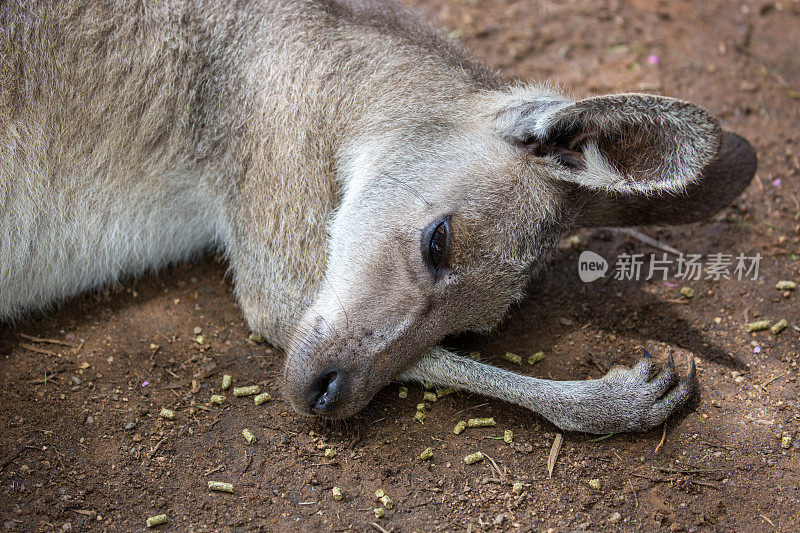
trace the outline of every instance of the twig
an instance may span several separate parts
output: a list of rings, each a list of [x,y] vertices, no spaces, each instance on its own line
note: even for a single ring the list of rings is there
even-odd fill
[[[555,438],[552,444],[548,460],[548,477],[552,479],[552,474],[562,445],[563,439],[563,435],[560,433],[558,433]]]
[[[502,481],[505,481],[507,477],[505,473],[506,472],[501,471],[494,459],[486,454],[483,455],[490,461],[490,462],[492,466],[497,473],[497,475],[501,478],[498,480]]]
[[[769,523],[772,527],[776,527],[774,523],[768,518],[764,515],[763,514],[759,514],[760,517]]]
[[[653,238],[637,230],[630,228],[614,228],[619,233],[624,233],[635,239],[640,241],[649,246],[667,253],[678,256],[682,254],[680,251],[669,245],[663,242]]]
[[[667,467],[659,467],[655,466],[654,469],[664,472],[676,473],[691,474],[707,473],[720,472],[730,470],[723,468],[695,468],[683,469]]]
[[[475,406],[469,407],[455,413],[455,415],[457,415],[464,412],[482,407],[490,404],[487,401],[486,403],[480,404]]]
[[[599,442],[610,438],[614,436],[615,434],[613,433],[609,433],[611,434],[604,435],[596,438],[590,439],[587,441],[592,443],[596,442]]]
[[[660,441],[656,447],[654,451],[654,454],[658,454],[659,451],[663,444],[664,444],[666,436],[667,425],[666,420],[663,425],[662,437]]]
[[[76,347],[76,344],[63,341],[57,339],[45,338],[38,337],[19,333],[19,336],[23,338],[32,342],[51,344],[59,345],[69,347]]]
[[[781,374],[764,382],[759,385],[762,389],[766,390],[766,386],[782,377],[786,374],[786,372],[782,372]]]
[[[391,532],[387,530],[375,522],[371,522],[371,525],[377,530],[382,533],[389,533]]]
[[[46,355],[58,357],[61,355],[57,353],[49,350],[25,343],[20,343],[19,346],[30,351]]]

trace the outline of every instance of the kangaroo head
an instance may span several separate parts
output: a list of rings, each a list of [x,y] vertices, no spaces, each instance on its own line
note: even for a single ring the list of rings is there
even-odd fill
[[[660,208],[659,193],[679,193],[692,186],[718,154],[722,135],[717,121],[699,107],[675,99],[635,94],[609,96],[573,101],[539,88],[523,88],[512,91],[483,93],[457,105],[446,114],[370,132],[341,149],[336,171],[344,189],[343,198],[330,226],[327,271],[314,302],[301,319],[288,352],[285,373],[288,396],[298,411],[338,419],[355,414],[384,386],[448,335],[470,330],[485,331],[496,325],[522,293],[530,277],[543,268],[564,232],[580,224],[630,224]],[[619,207],[632,197],[642,203],[628,213]]]

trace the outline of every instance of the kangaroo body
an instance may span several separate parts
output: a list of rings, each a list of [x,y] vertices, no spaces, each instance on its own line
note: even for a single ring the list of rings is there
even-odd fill
[[[574,101],[541,86],[511,87],[399,8],[365,2],[288,1],[88,2],[77,0],[55,6],[11,1],[0,4],[0,320],[18,317],[124,276],[137,275],[212,248],[228,255],[237,297],[250,328],[287,351],[287,394],[298,411],[339,418],[356,412],[384,385],[398,376],[459,386],[528,406],[563,428],[600,432],[651,428],[684,402],[697,388],[693,372],[679,383],[671,366],[649,381],[650,361],[645,358],[633,369],[588,382],[553,382],[518,376],[450,354],[435,346],[446,334],[494,327],[549,257],[563,232],[579,225],[618,225],[697,220],[726,205],[748,182],[756,165],[750,147],[739,137],[721,134],[716,121],[700,108],[666,98],[630,95]],[[653,193],[686,190],[684,198],[654,200]]]

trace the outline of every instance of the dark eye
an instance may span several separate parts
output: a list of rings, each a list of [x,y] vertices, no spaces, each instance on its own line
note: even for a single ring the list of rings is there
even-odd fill
[[[428,265],[436,272],[447,266],[448,260],[450,241],[450,226],[449,228],[450,216],[436,221],[429,225],[424,232],[422,241],[423,255]]]

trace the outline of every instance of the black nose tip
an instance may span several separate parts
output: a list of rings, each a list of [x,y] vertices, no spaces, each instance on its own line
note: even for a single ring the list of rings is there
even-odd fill
[[[342,371],[330,371],[316,378],[312,383],[309,398],[309,405],[312,412],[322,413],[331,408],[336,402],[343,388],[344,377]]]

